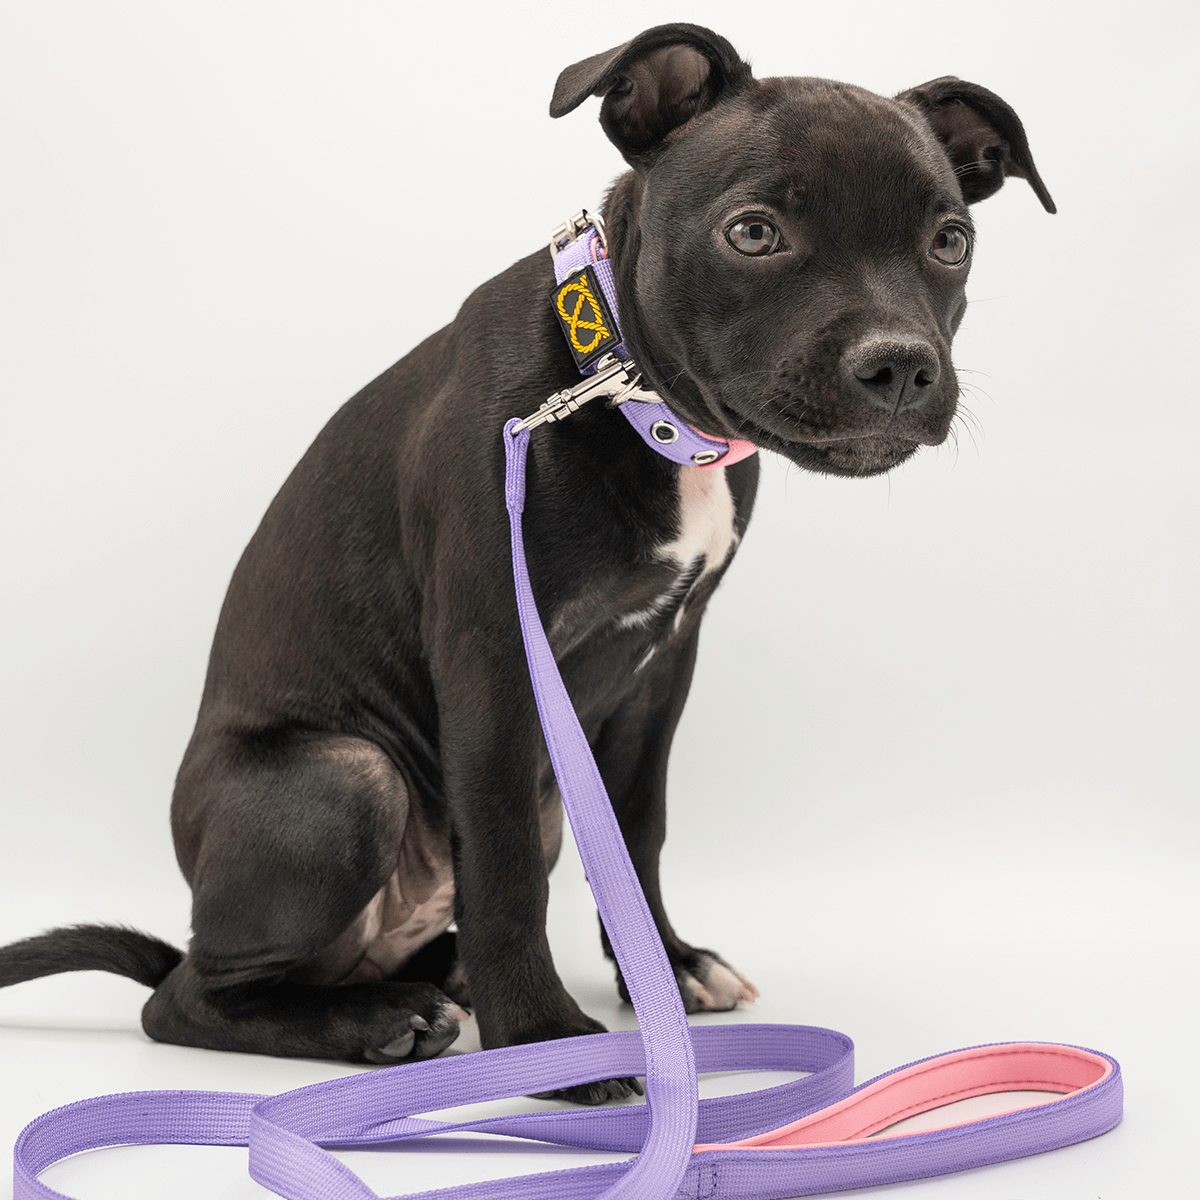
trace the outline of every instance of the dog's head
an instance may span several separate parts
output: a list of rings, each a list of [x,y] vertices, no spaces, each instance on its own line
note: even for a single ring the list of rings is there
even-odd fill
[[[622,46],[569,67],[559,76],[550,111],[563,116],[592,95],[602,95],[601,125],[633,169],[615,184],[605,211],[626,343],[651,383],[684,417],[706,432],[746,438],[809,469],[845,476],[881,473],[948,435],[959,391],[948,348],[964,312],[974,233],[968,206],[996,192],[1008,175],[1026,178],[1048,212],[1055,209],[1033,163],[1021,121],[1006,103],[983,87],[946,76],[887,99],[853,86],[812,78],[756,78],[726,40],[696,25],[657,26]]]

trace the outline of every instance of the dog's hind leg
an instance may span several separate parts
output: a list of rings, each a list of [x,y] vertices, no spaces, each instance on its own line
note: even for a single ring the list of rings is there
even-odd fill
[[[387,1062],[436,1054],[453,1040],[466,1014],[430,982],[387,980],[367,956],[386,897],[382,895],[401,858],[411,803],[402,777],[380,749],[366,740],[336,735],[298,734],[195,742],[182,768],[173,815],[181,864],[192,885],[194,938],[187,956],[158,987],[142,1013],[144,1028],[156,1040],[252,1053]]]

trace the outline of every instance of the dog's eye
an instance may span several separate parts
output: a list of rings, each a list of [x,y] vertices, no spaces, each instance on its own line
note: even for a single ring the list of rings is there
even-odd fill
[[[760,217],[741,218],[726,229],[726,238],[730,245],[741,254],[752,256],[760,256],[770,253],[778,246],[780,239],[779,231],[769,222]]]
[[[962,264],[966,259],[970,250],[970,241],[967,232],[959,226],[951,225],[940,230],[935,237],[930,249],[930,255],[943,264],[954,266]]]

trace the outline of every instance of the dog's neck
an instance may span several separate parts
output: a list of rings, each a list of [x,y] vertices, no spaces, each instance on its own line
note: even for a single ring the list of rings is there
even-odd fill
[[[639,374],[628,354],[621,332],[615,285],[601,217],[583,210],[553,231],[550,248],[554,261],[556,285],[551,301],[568,346],[582,374],[591,375],[610,361],[628,364],[632,378]],[[683,420],[655,393],[641,385],[634,394],[618,394],[614,401],[644,442],[657,453],[682,466],[705,469],[728,466],[756,452],[757,447],[748,441],[710,437]]]

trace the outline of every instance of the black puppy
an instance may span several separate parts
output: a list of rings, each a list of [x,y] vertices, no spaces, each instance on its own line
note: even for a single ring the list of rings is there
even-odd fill
[[[549,872],[560,846],[561,807],[536,715],[517,624],[503,496],[502,425],[580,378],[551,312],[552,259],[541,249],[473,293],[455,319],[343,406],[277,495],[236,570],[221,614],[196,729],[180,770],[172,813],[177,855],[194,894],[194,938],[186,955],[133,931],[97,926],[55,931],[0,951],[0,985],[62,970],[110,969],[156,988],[142,1016],[151,1038],[216,1049],[387,1062],[430,1056],[451,1043],[470,1003],[486,1047],[599,1031],[566,992],[552,964],[544,928]],[[947,76],[890,99],[817,79],[756,79],[725,39],[695,25],[660,26],[561,73],[550,109],[558,117],[600,94],[602,126],[631,167],[603,203],[625,342],[648,382],[686,421],[713,436],[745,438],[810,470],[851,476],[879,474],[947,436],[959,393],[948,346],[964,311],[973,229],[967,206],[994,193],[1009,175],[1025,178],[1052,212],[1016,113],[988,90]],[[668,750],[690,683],[702,613],[750,520],[758,461],[699,472],[651,454],[619,414],[599,401],[532,436],[525,524],[532,585],[563,675],[593,749],[689,1011],[732,1008],[755,989],[717,956],[681,941],[666,918],[658,882]],[[571,1098],[593,1102],[627,1093],[624,1080],[570,1089]]]

